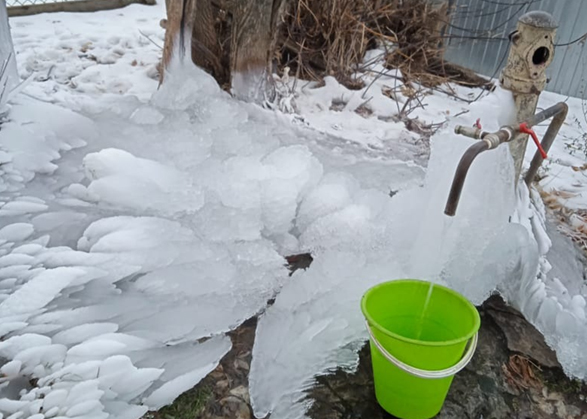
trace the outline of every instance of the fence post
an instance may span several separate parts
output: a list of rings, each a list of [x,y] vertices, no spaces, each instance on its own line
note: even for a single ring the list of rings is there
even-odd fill
[[[4,0],[0,0],[0,118],[5,111],[5,107],[7,99],[8,93],[18,82],[18,76],[13,46],[8,19],[6,4]]]
[[[251,101],[257,101],[262,100],[263,93],[267,83],[267,73],[269,61],[269,54],[272,41],[271,27],[274,0],[240,0],[234,4],[233,16],[234,20],[232,34],[232,57],[231,61],[232,85],[233,94],[240,99]]]

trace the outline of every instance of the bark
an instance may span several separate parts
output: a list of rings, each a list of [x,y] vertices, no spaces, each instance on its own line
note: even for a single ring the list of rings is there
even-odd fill
[[[163,83],[165,72],[169,65],[174,54],[177,54],[181,57],[185,56],[185,45],[183,37],[185,21],[185,15],[187,4],[190,0],[166,0],[167,18],[165,25],[166,30],[162,63],[162,67],[160,71],[160,83]]]
[[[283,42],[283,39],[279,36],[281,28],[284,23],[284,14],[288,5],[288,0],[273,0],[273,6],[271,20],[271,27],[270,32],[272,35],[270,50],[271,53],[275,53],[280,50],[279,42]],[[272,72],[276,72],[277,66],[278,56],[269,56],[269,64]]]
[[[226,80],[227,71],[222,67],[221,60],[220,47],[217,34],[214,23],[215,22],[213,6],[210,0],[195,0],[194,7],[191,11],[188,22],[188,28],[191,23],[191,55],[194,63],[208,72],[222,85]]]
[[[235,3],[233,12],[232,53],[231,61],[232,85],[232,90],[236,97],[244,100],[255,101],[262,100],[267,81],[268,68],[272,41],[271,29],[274,0],[241,0]]]
[[[221,86],[233,92],[238,98],[250,101],[262,101],[271,85],[267,76],[272,52],[274,45],[274,34],[279,23],[285,0],[166,0],[168,17],[165,23],[166,33],[162,70],[167,69],[174,53],[185,58],[186,36],[191,42],[191,58],[194,63],[212,75]]]
[[[164,72],[168,67],[174,54],[182,58],[186,58],[186,48],[192,48],[189,55],[194,63],[209,73],[223,86],[229,83],[229,75],[230,71],[227,52],[223,51],[220,39],[224,28],[217,28],[216,22],[219,14],[223,12],[218,4],[214,3],[210,0],[166,0],[167,18],[164,22],[166,33],[162,67],[162,81]]]

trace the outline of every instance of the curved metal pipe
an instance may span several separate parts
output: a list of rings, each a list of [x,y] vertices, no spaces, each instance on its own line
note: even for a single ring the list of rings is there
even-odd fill
[[[568,110],[568,106],[565,102],[560,102],[542,111],[527,119],[526,122],[529,127],[532,127],[536,125],[562,113],[563,111],[565,114]]]
[[[475,158],[482,152],[489,150],[489,143],[485,141],[478,141],[470,147],[467,150],[463,155],[457,167],[449,195],[446,205],[444,213],[449,216],[455,216],[460,197],[468,171]]]

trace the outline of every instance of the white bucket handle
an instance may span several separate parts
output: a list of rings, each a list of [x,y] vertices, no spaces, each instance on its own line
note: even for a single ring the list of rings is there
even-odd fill
[[[446,378],[455,375],[467,366],[473,357],[478,343],[478,332],[470,339],[468,349],[459,362],[455,365],[446,369],[442,370],[431,371],[419,369],[404,363],[389,353],[375,337],[368,322],[366,322],[367,329],[373,343],[384,357],[391,363],[402,370],[414,376],[426,379],[437,379]]]

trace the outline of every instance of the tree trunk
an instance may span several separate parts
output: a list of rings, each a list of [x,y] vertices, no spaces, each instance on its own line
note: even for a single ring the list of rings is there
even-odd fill
[[[166,31],[165,36],[164,47],[160,78],[160,83],[162,83],[164,79],[164,75],[171,62],[172,57],[175,55],[182,59],[185,55],[185,44],[183,36],[185,32],[185,15],[186,3],[192,0],[166,0],[167,19],[165,22]]]
[[[272,38],[271,33],[272,14],[274,0],[241,0],[236,3],[233,13],[232,50],[231,66],[232,80],[232,92],[238,98],[249,101],[262,101],[265,90],[271,43]]]
[[[168,68],[173,55],[177,54],[181,57],[185,57],[185,49],[190,45],[192,61],[212,75],[221,86],[231,91],[238,98],[249,101],[262,101],[271,85],[268,75],[271,53],[274,46],[274,35],[285,0],[166,0],[168,14],[163,63],[163,69]]]
[[[0,117],[5,109],[6,102],[8,98],[8,92],[18,84],[18,76],[16,62],[10,30],[8,21],[8,17],[5,0],[0,0]]]
[[[222,85],[228,81],[228,69],[224,69],[221,63],[221,51],[214,23],[215,21],[212,3],[210,0],[195,0],[195,6],[192,11],[188,21],[191,22],[191,56],[194,63],[208,72]]]

